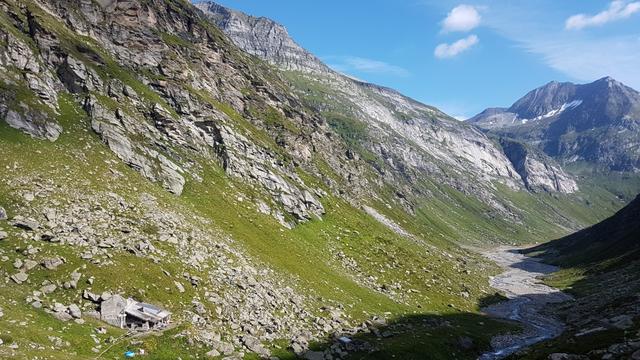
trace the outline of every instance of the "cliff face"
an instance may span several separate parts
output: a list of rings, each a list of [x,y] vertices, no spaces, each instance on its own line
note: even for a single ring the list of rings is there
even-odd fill
[[[513,140],[505,139],[500,139],[501,146],[516,170],[525,181],[527,188],[532,191],[540,191],[570,193],[578,191],[578,187],[576,181],[570,176],[552,159],[546,155],[522,143]]]
[[[324,212],[316,191],[305,185],[290,165],[294,159],[301,163],[308,163],[312,151],[324,149],[338,160],[345,151],[329,151],[328,147],[341,145],[335,142],[323,140],[323,125],[314,115],[304,111],[300,103],[277,78],[270,82],[264,79],[273,78],[268,68],[235,49],[215,27],[193,13],[160,11],[183,5],[158,3],[148,7],[135,2],[106,1],[99,4],[55,2],[45,3],[41,9],[30,10],[23,26],[28,26],[32,38],[27,41],[22,35],[4,31],[0,62],[5,78],[1,113],[8,124],[38,137],[55,140],[64,129],[50,116],[59,112],[57,94],[64,90],[74,95],[92,119],[92,128],[118,157],[152,181],[161,182],[171,193],[180,194],[188,178],[197,181],[204,169],[193,166],[188,157],[199,156],[217,160],[229,175],[238,177],[261,187],[269,196],[273,214],[285,223],[318,217]],[[272,150],[271,140],[252,138],[237,121],[240,116],[279,135],[280,146],[291,149],[284,158]],[[44,24],[43,9],[54,15],[58,24]],[[79,6],[78,11],[69,11],[65,6]],[[8,12],[15,11],[5,3]],[[28,91],[13,91],[24,88]]]

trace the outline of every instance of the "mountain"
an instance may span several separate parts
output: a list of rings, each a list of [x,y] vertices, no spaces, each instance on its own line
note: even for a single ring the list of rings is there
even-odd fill
[[[611,217],[595,225],[565,237],[540,246],[531,251],[544,251],[548,259],[554,263],[566,266],[585,266],[601,262],[615,262],[640,260],[640,195]]]
[[[513,164],[492,139],[486,137],[473,128],[455,120],[436,109],[406,97],[391,89],[355,80],[332,70],[324,65],[320,66],[317,58],[295,44],[281,25],[264,18],[257,18],[223,7],[211,2],[202,2],[196,5],[216,22],[237,46],[285,70],[294,70],[286,72],[299,96],[324,116],[329,124],[340,131],[357,124],[368,128],[368,135],[360,141],[355,152],[366,158],[373,156],[382,159],[389,158],[389,154],[402,154],[389,160],[389,165],[401,170],[414,183],[426,172],[432,177],[466,192],[473,192],[502,208],[481,186],[474,186],[472,181],[457,181],[480,175],[483,183],[497,180],[512,188],[523,187],[539,182],[554,185],[539,187],[545,191],[571,193],[579,189],[574,179],[568,175],[550,157],[536,159],[544,166],[526,170],[521,164]],[[456,181],[442,169],[456,169]],[[293,65],[291,59],[307,59]],[[352,143],[351,134],[342,134]],[[405,181],[395,178],[390,181],[396,183]],[[560,177],[551,169],[557,169]],[[538,179],[529,179],[530,174]],[[280,44],[294,44],[285,47]]]
[[[390,89],[350,79],[327,68],[310,64],[318,60],[294,45],[267,19],[255,23],[240,15],[234,28],[256,33],[259,40],[244,43],[278,50],[282,57],[260,58],[241,48],[216,25],[215,18],[183,0],[0,0],[0,219],[0,358],[120,358],[124,352],[144,350],[149,358],[262,357],[344,358],[396,353],[407,359],[423,357],[473,359],[490,345],[491,336],[513,329],[480,313],[480,305],[498,300],[487,279],[499,269],[467,248],[498,243],[526,243],[560,236],[603,219],[623,205],[615,177],[606,188],[583,178],[565,176],[551,159],[524,144],[508,144]],[[149,334],[140,313],[171,314],[170,326]],[[132,333],[117,326],[123,310],[125,322],[141,332]]]
[[[589,84],[581,85],[553,82],[532,91],[517,101],[509,108],[494,108],[488,109],[467,121],[500,136],[511,137],[534,145],[563,164],[584,163],[606,170],[636,172],[640,167],[640,93],[611,78],[606,77]]]

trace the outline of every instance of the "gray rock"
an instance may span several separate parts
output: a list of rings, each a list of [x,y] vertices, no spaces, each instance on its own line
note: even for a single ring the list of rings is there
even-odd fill
[[[58,257],[55,257],[51,258],[43,259],[42,264],[45,268],[49,270],[53,270],[57,269],[57,267],[63,264],[64,264],[64,260],[62,258]]]
[[[3,240],[8,238],[8,233],[4,231],[0,231],[0,240]]]
[[[49,294],[53,292],[57,289],[57,286],[54,284],[49,284],[41,287],[40,290],[43,294]]]
[[[0,205],[0,221],[7,220],[8,218],[8,216],[6,210],[2,207]]]
[[[104,301],[100,304],[100,319],[105,322],[114,326],[120,327],[120,315],[124,310],[126,306],[127,301],[122,296],[118,295],[113,295],[108,299]]]
[[[35,261],[30,259],[26,259],[25,261],[24,259],[23,268],[27,271],[28,271],[34,268],[38,265],[38,262]]]
[[[90,291],[86,289],[85,289],[82,296],[83,298],[92,302],[96,303],[100,302],[101,298],[101,296],[93,293]]]
[[[219,351],[215,349],[213,349],[205,354],[205,356],[215,358],[213,357],[217,357],[221,355]]]
[[[27,113],[21,114],[10,109],[6,114],[4,119],[9,126],[27,133],[34,137],[47,139],[54,142],[62,132],[62,128],[57,124],[46,120],[42,122],[40,118],[32,117]]]
[[[11,276],[11,278],[15,283],[20,284],[21,284],[27,281],[28,279],[28,274],[27,274],[24,272],[19,272]]]
[[[620,315],[610,319],[609,320],[609,321],[612,325],[613,326],[619,329],[624,330],[631,328],[634,325],[632,316],[628,315]]]
[[[112,298],[113,295],[110,292],[106,291],[100,295],[100,300],[102,301],[106,301]]]
[[[256,338],[250,335],[244,335],[242,338],[242,343],[251,351],[261,356],[262,357],[266,357],[270,356],[270,354],[269,350],[263,347],[260,341]]]
[[[69,313],[72,317],[77,319],[82,317],[82,313],[78,305],[74,304],[72,304],[68,306],[68,311]]]
[[[324,354],[323,352],[317,351],[307,351],[306,353],[305,351],[303,358],[307,360],[323,360],[325,359]]]
[[[184,293],[185,292],[185,288],[184,287],[180,282],[176,281],[174,281],[174,283],[176,287],[180,293]]]
[[[29,231],[33,231],[38,229],[40,225],[37,221],[31,218],[26,218],[22,216],[18,215],[13,218],[10,222],[10,224],[16,227]]]
[[[65,322],[73,319],[73,318],[69,313],[65,312],[54,312],[53,315],[55,318],[61,321],[65,321]]]
[[[565,353],[553,353],[548,356],[548,360],[568,360],[570,357],[570,355]]]

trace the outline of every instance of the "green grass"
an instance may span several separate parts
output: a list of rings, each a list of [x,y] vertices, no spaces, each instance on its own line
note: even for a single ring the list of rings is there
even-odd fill
[[[42,177],[78,192],[115,191],[134,203],[139,192],[149,192],[164,206],[200,215],[213,221],[212,227],[232,236],[240,248],[245,249],[257,262],[268,265],[300,292],[308,296],[312,311],[317,311],[321,305],[343,305],[347,316],[355,323],[386,312],[391,319],[417,314],[445,317],[478,311],[477,300],[487,293],[486,276],[494,271],[492,267],[472,275],[464,274],[460,262],[441,255],[439,250],[413,242],[396,234],[342,200],[329,196],[322,199],[328,214],[321,220],[314,220],[290,230],[283,229],[273,218],[258,214],[249,204],[259,193],[250,186],[234,182],[213,162],[203,163],[205,170],[203,183],[188,182],[182,197],[175,197],[165,193],[159,185],[150,183],[139,174],[120,163],[96,135],[89,130],[89,120],[70,95],[61,95],[59,104],[60,116],[56,119],[65,130],[55,143],[36,140],[0,122],[0,164],[3,168],[17,164],[19,170],[8,172],[5,179]],[[63,245],[38,242],[43,251],[37,257],[58,255],[67,258],[68,262],[55,271],[32,269],[28,285],[7,284],[2,286],[4,312],[32,314],[34,320],[23,328],[16,324],[0,320],[1,333],[20,345],[20,354],[29,357],[84,359],[92,357],[90,334],[96,323],[82,325],[58,323],[41,310],[34,309],[24,302],[27,293],[46,279],[54,281],[66,279],[72,270],[85,264],[74,249]],[[159,264],[123,251],[116,251],[113,265],[99,266],[87,264],[78,290],[87,288],[86,277],[95,276],[94,292],[110,289],[165,306],[176,313],[189,306],[195,290],[186,285],[187,292],[181,295],[174,290],[173,279],[164,275],[162,269],[178,275],[185,270],[179,261],[164,261]],[[339,249],[358,261],[361,274],[377,276],[381,283],[401,282],[404,290],[415,289],[415,293],[400,292],[402,301],[396,301],[363,285],[330,254]],[[160,356],[189,358],[206,350],[191,346],[182,340],[172,340],[176,331],[141,339],[143,347]],[[50,331],[40,325],[54,323],[54,333],[68,327],[62,338],[71,341],[73,350],[27,349],[27,342],[47,343],[44,334]],[[4,183],[0,187],[0,201],[13,216],[22,201],[13,188]],[[31,241],[16,238],[17,231],[3,227],[11,232],[11,238],[0,243],[0,249],[5,253],[14,254],[14,249],[27,247]],[[51,295],[65,304],[77,301],[80,292],[59,290]],[[111,349],[104,358],[118,357],[130,346],[127,340]],[[107,181],[112,168],[126,176],[117,182]],[[157,230],[154,226],[141,224],[141,231],[153,237]],[[14,272],[10,261],[2,264],[0,268],[6,275]],[[464,289],[472,294],[471,299],[462,299],[458,294]],[[238,203],[236,194],[242,194],[248,200]],[[24,158],[24,153],[48,155]],[[119,335],[118,331],[110,328],[109,335]],[[40,326],[43,330],[31,332],[33,326]],[[161,248],[173,255],[171,247]],[[130,269],[146,269],[131,274]],[[492,331],[502,331],[503,327],[497,326]]]

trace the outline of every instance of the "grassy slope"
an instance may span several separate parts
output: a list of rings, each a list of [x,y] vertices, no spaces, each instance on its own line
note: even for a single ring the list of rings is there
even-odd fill
[[[449,339],[468,325],[484,321],[490,330],[472,334],[480,346],[486,345],[490,334],[508,328],[474,314],[477,300],[486,296],[486,276],[494,270],[487,268],[465,275],[460,268],[454,268],[455,261],[438,253],[428,254],[423,246],[395,234],[360,211],[335,198],[322,199],[328,213],[324,219],[304,224],[290,231],[282,229],[272,218],[257,214],[247,203],[251,198],[252,190],[227,178],[215,164],[210,164],[203,183],[189,182],[182,197],[174,197],[164,192],[159,186],[149,183],[137,173],[120,163],[89,129],[87,120],[69,96],[62,96],[59,122],[66,130],[56,143],[32,139],[2,123],[0,127],[0,168],[14,169],[4,174],[3,179],[26,176],[49,179],[62,187],[72,187],[79,191],[113,191],[130,200],[143,191],[155,195],[163,205],[175,209],[183,208],[212,220],[215,228],[229,234],[259,262],[274,268],[280,276],[295,279],[296,289],[314,298],[316,309],[328,303],[344,304],[347,314],[355,321],[362,321],[374,314],[389,313],[391,318],[401,319],[416,313],[425,313],[444,318],[452,317],[456,325],[449,330],[431,332],[424,346],[430,348],[432,344]],[[17,342],[20,356],[87,358],[92,357],[90,333],[97,324],[92,322],[82,325],[54,321],[51,316],[26,304],[24,300],[33,287],[37,288],[44,279],[63,280],[67,273],[85,263],[64,246],[38,241],[43,254],[62,255],[69,261],[56,271],[34,270],[30,273],[30,285],[16,285],[9,281],[1,286],[0,303],[6,315],[0,321],[0,333],[6,343]],[[177,264],[172,268],[122,252],[110,267],[97,267],[90,264],[82,272],[86,277],[94,276],[102,288],[119,288],[125,293],[132,294],[139,288],[146,288],[149,299],[177,311],[190,302],[192,293],[181,294],[163,289],[173,287],[172,281],[163,276],[162,268],[176,274],[184,270]],[[404,288],[417,290],[400,303],[358,284],[353,278],[331,255],[330,249],[340,249],[359,262],[362,272],[378,276],[384,281],[403,281]],[[190,348],[186,342],[170,340],[182,327],[159,336],[146,338],[142,346],[162,357],[189,356],[207,350]],[[7,274],[13,274],[12,262],[14,249],[27,247],[33,241],[17,238],[18,232],[1,223],[3,229],[11,232],[10,238],[0,243],[0,248],[10,259],[0,263],[0,269]],[[0,188],[0,201],[12,216],[21,200],[16,190],[2,184]],[[47,343],[51,334],[71,343],[70,347],[61,351],[44,348],[29,348],[28,343]],[[78,292],[56,294],[56,300],[67,304],[77,299]],[[105,358],[118,357],[127,346],[127,341],[113,347]],[[111,166],[126,175],[116,183],[108,180]],[[462,283],[473,296],[469,299],[461,298]],[[145,269],[125,278],[119,275],[131,269]],[[389,261],[396,262],[382,274],[377,271]],[[120,336],[120,330],[110,328],[108,336]],[[449,351],[445,346],[435,351],[444,357]],[[395,339],[389,342],[390,347],[401,346]],[[237,202],[238,193],[249,200]],[[414,272],[423,267],[428,267],[429,272]],[[413,353],[426,350],[413,348]],[[426,280],[437,279],[436,284]]]

